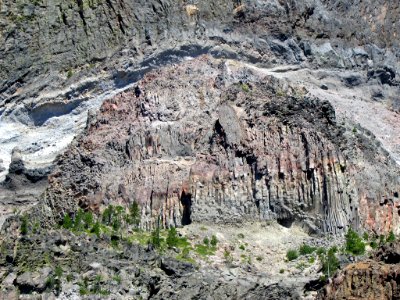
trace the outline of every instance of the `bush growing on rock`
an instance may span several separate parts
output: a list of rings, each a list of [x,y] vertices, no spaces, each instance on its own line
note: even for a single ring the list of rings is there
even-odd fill
[[[211,246],[216,247],[216,246],[218,242],[217,237],[214,235],[212,235],[211,240],[210,242]]]
[[[286,254],[286,256],[289,262],[290,261],[297,259],[299,256],[299,254],[297,250],[293,249],[289,249]]]
[[[351,229],[350,228],[345,237],[346,239],[346,251],[355,255],[361,255],[365,253],[365,244],[361,238],[356,232]]]
[[[176,247],[178,244],[178,237],[177,232],[175,228],[176,227],[171,227],[168,232],[168,235],[166,240],[167,246],[171,248],[172,247]]]
[[[316,249],[316,248],[306,244],[304,244],[300,246],[299,251],[300,255],[306,255],[311,254],[318,249]]]
[[[390,231],[390,232],[386,240],[388,242],[393,242],[397,239],[396,238],[394,234],[393,231]]]
[[[26,214],[22,216],[21,220],[21,224],[20,231],[22,235],[26,235],[28,232],[28,217]]]

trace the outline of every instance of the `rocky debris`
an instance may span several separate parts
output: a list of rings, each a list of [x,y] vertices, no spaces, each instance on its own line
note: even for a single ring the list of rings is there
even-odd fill
[[[15,283],[19,290],[23,293],[28,294],[34,291],[39,292],[39,293],[44,291],[45,290],[48,283],[48,279],[52,270],[48,267],[46,267],[36,272],[25,272],[17,277]]]
[[[76,235],[64,230],[42,231],[38,234],[32,234],[15,239],[7,239],[2,242],[0,262],[0,272],[4,274],[0,280],[0,297],[12,297],[19,294],[22,300],[28,297],[57,297],[57,299],[78,299],[82,297],[99,297],[125,299],[139,298],[152,299],[206,299],[210,296],[214,299],[258,299],[262,298],[277,299],[284,297],[288,299],[299,299],[299,291],[303,287],[294,281],[287,284],[268,284],[261,282],[257,282],[257,277],[250,273],[245,277],[225,279],[220,270],[212,268],[198,270],[191,263],[180,261],[168,256],[170,252],[165,253],[161,256],[155,251],[148,247],[121,241],[117,247],[111,245],[104,235],[98,238],[84,234]],[[62,246],[69,245],[71,251],[62,253],[53,249]]]
[[[141,207],[141,227],[150,230],[159,216],[164,227],[179,226],[195,222],[213,222],[236,223],[246,220],[276,220],[288,228],[296,221],[312,232],[325,231],[342,232],[350,225],[365,226],[378,232],[396,230],[398,222],[398,201],[394,196],[399,189],[399,171],[387,153],[362,131],[355,133],[336,123],[335,112],[329,103],[308,97],[306,90],[290,86],[285,82],[238,64],[204,56],[187,62],[150,73],[139,83],[142,94],[138,97],[131,90],[105,102],[96,118],[82,135],[59,160],[42,203],[53,208],[52,215],[76,210],[76,205],[95,211],[110,203],[128,204],[137,200]],[[375,173],[385,179],[386,186],[377,183]]]

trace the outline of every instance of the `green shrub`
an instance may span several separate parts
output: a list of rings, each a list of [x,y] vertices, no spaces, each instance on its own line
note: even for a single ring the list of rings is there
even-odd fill
[[[151,234],[150,243],[156,248],[160,248],[161,246],[162,238],[160,236],[160,230],[158,225],[152,232]]]
[[[133,225],[136,227],[138,227],[140,223],[141,219],[140,212],[140,208],[137,202],[134,202],[130,205],[129,210],[129,216],[127,222],[128,224]]]
[[[263,259],[263,257],[261,256],[257,256],[256,259],[258,261],[262,261]]]
[[[207,246],[209,246],[210,241],[209,241],[208,237],[206,237],[203,239],[203,243]]]
[[[66,214],[63,219],[63,225],[62,225],[64,229],[68,229],[68,230],[72,229],[74,224],[73,221],[69,215],[70,214]]]
[[[346,251],[355,255],[361,255],[365,253],[365,244],[357,233],[351,229],[350,228],[345,237],[346,237]]]
[[[363,238],[366,242],[367,241],[369,240],[369,236],[367,232],[364,232],[363,234]]]
[[[248,84],[244,83],[240,85],[242,86],[241,87],[244,92],[248,93],[250,90],[250,88]]]
[[[203,244],[198,244],[196,245],[195,246],[195,252],[200,255],[203,256],[213,255],[215,251],[208,246]]]
[[[90,232],[95,234],[98,237],[100,237],[101,231],[100,223],[98,221],[96,222],[95,223],[91,229]]]
[[[337,250],[335,247],[333,247],[329,249],[327,255],[323,255],[321,258],[322,264],[322,269],[323,273],[329,277],[338,269],[340,264],[335,254]]]
[[[370,247],[373,249],[377,249],[378,245],[376,241],[374,240],[370,242]]]
[[[178,243],[179,239],[175,227],[171,227],[168,232],[168,235],[166,240],[167,246],[171,248],[174,247],[178,246]]]
[[[21,219],[21,224],[20,231],[22,235],[26,235],[28,232],[28,216],[25,214],[24,214]]]
[[[317,255],[320,256],[324,254],[326,254],[326,249],[322,247],[319,247],[316,251]]]
[[[393,242],[397,239],[396,238],[394,234],[393,231],[390,231],[390,232],[386,240],[388,242]]]
[[[246,238],[245,237],[243,233],[239,233],[238,236],[238,238],[242,239]]]
[[[245,248],[245,247],[242,243],[239,247],[239,249],[243,250],[244,252]]]
[[[317,250],[316,248],[306,244],[304,244],[300,246],[299,251],[300,255],[307,255],[312,253],[316,250]]]
[[[280,269],[279,273],[282,274],[286,271],[284,269]]]
[[[218,242],[217,237],[214,235],[212,235],[211,240],[210,242],[211,246],[216,247]]]
[[[286,256],[289,262],[290,261],[297,259],[299,256],[298,252],[296,251],[298,250],[290,249],[289,249],[286,254]]]

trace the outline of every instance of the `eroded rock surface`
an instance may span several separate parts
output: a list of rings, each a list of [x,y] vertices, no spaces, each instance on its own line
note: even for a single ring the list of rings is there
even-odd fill
[[[164,227],[185,225],[193,221],[235,223],[248,219],[267,220],[274,219],[286,226],[298,221],[312,232],[327,231],[338,232],[346,230],[350,225],[366,227],[377,232],[385,232],[398,229],[398,209],[399,171],[395,163],[373,138],[337,123],[334,110],[329,103],[308,96],[305,89],[291,87],[285,82],[234,62],[203,57],[150,73],[133,90],[123,93],[104,103],[98,115],[89,119],[86,133],[76,140],[70,148],[60,159],[57,167],[50,179],[50,186],[43,199],[54,213],[62,215],[75,210],[77,205],[97,211],[110,203],[128,204],[138,200],[142,209],[142,227],[150,230],[160,215]]]
[[[368,260],[348,265],[342,271],[338,272],[324,290],[319,293],[318,299],[396,299],[400,297],[400,291],[399,287],[400,279],[400,266],[399,243],[380,247],[375,255],[374,260]]]

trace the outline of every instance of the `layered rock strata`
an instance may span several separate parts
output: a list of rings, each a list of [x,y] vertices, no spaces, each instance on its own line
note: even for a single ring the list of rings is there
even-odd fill
[[[108,204],[128,205],[136,200],[142,209],[141,227],[151,229],[159,217],[164,227],[185,225],[193,221],[235,223],[245,220],[277,220],[281,225],[289,226],[296,221],[312,231],[341,232],[349,226],[362,226],[378,233],[398,229],[399,219],[399,170],[388,154],[369,136],[336,123],[335,112],[329,103],[308,97],[306,89],[290,87],[285,81],[281,81],[239,63],[203,57],[149,73],[135,88],[105,102],[98,113],[89,117],[86,132],[74,141],[66,153],[59,158],[56,169],[50,178],[50,186],[40,202],[50,209],[47,213],[61,216],[75,211],[77,206],[98,211]]]

